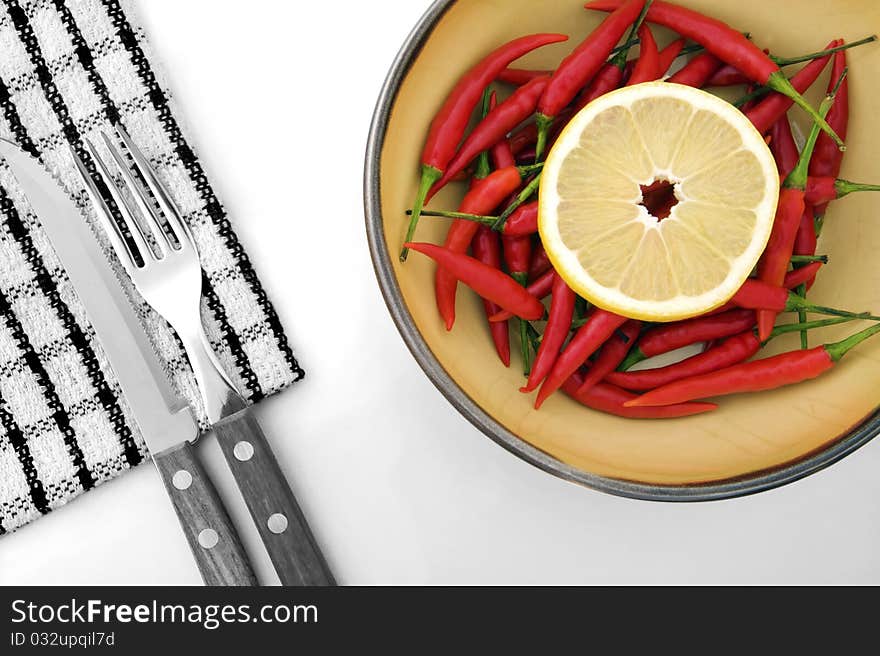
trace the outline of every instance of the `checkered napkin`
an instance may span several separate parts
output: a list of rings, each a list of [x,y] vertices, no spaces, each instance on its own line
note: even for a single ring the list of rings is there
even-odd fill
[[[239,388],[253,403],[303,377],[269,301],[176,117],[177,113],[142,31],[131,19],[131,8],[125,0],[0,0],[0,134],[40,157],[82,207],[91,213],[82,184],[76,178],[66,144],[71,144],[93,171],[94,164],[83,146],[85,138],[100,142],[99,133],[119,120],[143,150],[178,203],[199,244],[204,274],[203,315],[214,349]],[[147,451],[110,367],[65,272],[5,164],[0,164],[0,534],[13,530],[144,461]],[[168,326],[154,314],[138,308],[177,390],[197,408],[202,408],[186,357]]]

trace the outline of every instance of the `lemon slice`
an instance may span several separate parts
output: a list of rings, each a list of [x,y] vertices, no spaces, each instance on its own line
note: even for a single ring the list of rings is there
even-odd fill
[[[573,290],[598,307],[629,317],[649,321],[671,321],[699,315],[727,303],[750,274],[769,240],[778,201],[780,183],[774,159],[764,139],[740,111],[715,96],[690,87],[662,82],[652,82],[622,89],[599,98],[576,115],[562,133],[548,157],[542,176],[539,201],[539,231],[551,262]],[[642,203],[642,189],[659,180],[673,183],[676,204],[666,218],[656,219]]]

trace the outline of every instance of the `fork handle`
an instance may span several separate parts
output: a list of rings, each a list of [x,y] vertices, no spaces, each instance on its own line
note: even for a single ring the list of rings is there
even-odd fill
[[[252,410],[244,409],[216,423],[214,429],[220,446],[283,585],[292,586],[336,586],[335,579],[311,531],[299,505]]]
[[[179,446],[154,454],[153,458],[177,515],[205,584],[211,586],[256,586],[258,583],[240,539],[217,491],[197,457],[192,446],[186,442]]]

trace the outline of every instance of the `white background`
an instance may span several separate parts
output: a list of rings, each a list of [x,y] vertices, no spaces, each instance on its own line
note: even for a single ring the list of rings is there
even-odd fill
[[[281,316],[308,376],[305,381],[259,408],[260,417],[340,581],[347,584],[674,583],[880,583],[880,440],[830,469],[785,488],[745,499],[701,505],[650,504],[609,497],[556,479],[514,458],[473,428],[436,391],[411,358],[385,310],[370,264],[363,225],[361,186],[363,152],[375,98],[398,47],[428,4],[426,0],[384,0],[305,3],[270,0],[139,0],[140,13],[195,136],[195,143]],[[0,541],[0,584],[198,584],[200,579],[154,468],[147,464]],[[250,524],[226,474],[212,439],[202,446],[243,528]],[[244,534],[265,583],[276,581],[253,531]]]

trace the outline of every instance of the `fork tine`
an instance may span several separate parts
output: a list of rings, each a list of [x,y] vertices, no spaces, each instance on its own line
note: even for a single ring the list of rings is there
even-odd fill
[[[118,258],[131,278],[137,265],[137,257],[141,254],[133,252],[129,243],[125,238],[91,176],[81,159],[72,146],[68,144],[68,149],[76,166],[77,171],[86,189],[102,228]]]
[[[162,227],[160,219],[155,208],[146,198],[144,193],[139,184],[135,181],[128,164],[116,145],[110,139],[107,134],[102,131],[101,136],[105,144],[122,176],[124,182],[139,211],[163,256],[167,253],[169,248],[174,248],[165,231]]]
[[[131,208],[117,186],[109,170],[94,145],[89,139],[85,139],[86,146],[97,165],[99,174],[106,185],[132,238],[140,254],[144,268],[155,257],[147,242],[146,238]],[[110,221],[114,220],[111,215]]]
[[[134,142],[121,124],[118,123],[114,126],[118,135],[127,149],[138,172],[146,182],[164,215],[182,250],[188,246],[194,250],[197,250],[194,239],[189,227],[182,218],[181,214],[176,205],[171,198],[170,194],[158,178],[142,152]]]

